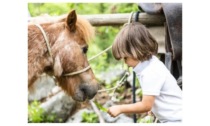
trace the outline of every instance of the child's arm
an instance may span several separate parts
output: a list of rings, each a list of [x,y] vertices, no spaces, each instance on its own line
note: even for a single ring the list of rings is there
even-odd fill
[[[155,100],[155,96],[148,95],[144,95],[142,101],[140,102],[135,103],[131,104],[119,105],[113,106],[108,109],[108,113],[113,117],[115,117],[122,113],[142,113],[150,111],[153,105]]]

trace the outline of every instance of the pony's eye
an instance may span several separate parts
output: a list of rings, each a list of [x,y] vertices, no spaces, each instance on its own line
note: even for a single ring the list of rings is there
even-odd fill
[[[88,47],[83,47],[82,49],[84,54],[86,54],[88,50]]]

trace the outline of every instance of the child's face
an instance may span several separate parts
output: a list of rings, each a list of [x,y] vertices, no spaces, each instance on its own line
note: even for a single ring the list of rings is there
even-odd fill
[[[140,61],[129,57],[125,57],[124,60],[125,63],[130,67],[135,67]]]

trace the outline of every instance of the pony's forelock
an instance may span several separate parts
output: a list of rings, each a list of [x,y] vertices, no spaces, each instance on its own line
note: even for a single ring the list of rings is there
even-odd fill
[[[77,20],[76,25],[77,31],[81,33],[84,37],[85,41],[88,43],[92,40],[95,35],[95,31],[94,27],[92,27],[90,23],[85,19],[81,16],[77,15]]]

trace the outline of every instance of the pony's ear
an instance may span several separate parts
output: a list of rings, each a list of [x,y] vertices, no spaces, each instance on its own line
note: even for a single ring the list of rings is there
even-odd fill
[[[70,29],[70,31],[74,32],[76,30],[76,26],[77,16],[75,10],[73,10],[68,14],[66,22],[68,26]]]
[[[59,56],[58,55],[55,57],[53,69],[54,69],[54,75],[58,77],[61,76],[62,72],[63,72],[63,68],[62,68]]]

